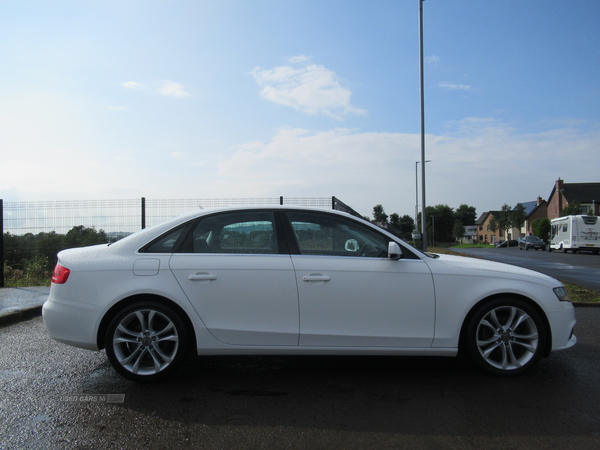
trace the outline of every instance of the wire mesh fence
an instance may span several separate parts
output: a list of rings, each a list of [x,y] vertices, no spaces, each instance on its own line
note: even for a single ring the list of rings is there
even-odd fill
[[[49,281],[49,274],[56,261],[56,254],[62,249],[115,241],[131,233],[156,224],[185,212],[200,208],[220,207],[244,205],[291,205],[342,210],[357,215],[352,209],[335,197],[302,197],[298,198],[267,197],[263,198],[159,199],[126,199],[104,200],[4,202],[0,198],[0,257],[3,262],[3,275],[0,279],[0,287],[7,285],[31,285]]]

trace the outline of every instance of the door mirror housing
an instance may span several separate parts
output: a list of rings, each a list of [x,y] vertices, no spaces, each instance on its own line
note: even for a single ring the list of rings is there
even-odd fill
[[[395,241],[390,241],[388,245],[388,259],[395,260],[400,260],[402,256],[402,252],[401,248],[398,243],[394,242]]]

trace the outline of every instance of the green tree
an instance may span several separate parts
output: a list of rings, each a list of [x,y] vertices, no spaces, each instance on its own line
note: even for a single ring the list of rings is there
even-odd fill
[[[560,213],[560,216],[577,215],[581,214],[581,207],[580,202],[576,201],[571,202],[568,207],[562,209]]]
[[[500,213],[497,221],[499,229],[504,230],[506,235],[506,240],[508,240],[508,232],[511,227],[512,223],[511,211],[512,209],[508,204],[504,204]]]
[[[498,221],[494,215],[491,216],[489,223],[489,228],[494,234],[498,231],[499,227]]]
[[[525,212],[526,208],[519,202],[513,209],[511,214],[512,218],[512,226],[516,228],[522,228],[525,222],[527,216]]]
[[[523,225],[526,219],[525,208],[520,202],[513,208],[506,204],[502,206],[502,210],[499,217],[498,222],[499,227],[505,231],[507,235],[506,238],[508,241],[508,233],[512,228],[516,228],[520,229]]]
[[[461,222],[465,226],[469,226],[474,225],[477,218],[476,212],[476,208],[465,204],[461,204],[457,209],[454,214],[455,220]]]
[[[379,204],[373,207],[373,216],[374,220],[373,221],[377,223],[386,223],[388,219],[389,216],[385,213],[383,206]]]
[[[531,225],[534,235],[544,240],[547,240],[550,233],[551,227],[551,223],[550,219],[546,218],[539,218],[532,221]]]
[[[456,240],[460,240],[464,235],[464,227],[462,223],[458,220],[456,220],[453,229],[453,234]]]
[[[426,208],[426,217],[428,237],[430,237],[433,242],[451,242],[454,240],[453,229],[455,220],[454,219],[454,213],[453,209],[447,205],[440,204],[435,206]]]
[[[415,227],[415,225],[413,217],[409,215],[403,215],[400,219],[400,225],[399,229],[402,233],[404,237],[408,239],[410,238]]]
[[[87,227],[81,225],[72,228],[65,236],[64,243],[66,248],[82,247],[106,243],[109,242],[105,233],[101,228],[98,232],[94,227],[85,228]]]
[[[36,235],[35,250],[35,255],[38,261],[44,260],[47,261],[48,268],[52,268],[56,264],[58,252],[65,248],[65,235],[57,234],[54,230],[48,233],[44,232],[39,233]]]

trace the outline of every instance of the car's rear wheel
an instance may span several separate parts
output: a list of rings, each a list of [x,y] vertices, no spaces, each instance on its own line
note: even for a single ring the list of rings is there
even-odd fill
[[[467,342],[469,353],[476,363],[485,370],[496,375],[509,376],[521,374],[535,365],[542,355],[546,344],[546,330],[544,324],[536,310],[520,299],[500,298],[483,304],[473,315],[467,330]]]
[[[114,317],[107,330],[106,341],[106,351],[109,360],[117,372],[123,376],[132,380],[146,382],[157,381],[168,376],[180,367],[187,355],[188,347],[188,330],[178,314],[169,307],[153,301],[132,304]]]

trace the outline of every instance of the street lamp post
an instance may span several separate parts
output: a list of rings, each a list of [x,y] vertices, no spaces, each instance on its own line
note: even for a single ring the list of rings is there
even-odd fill
[[[419,229],[418,212],[419,199],[418,196],[418,164],[422,162],[420,161],[416,161],[415,164],[415,179],[416,187],[415,191],[416,193],[415,214],[415,228],[417,235],[419,232],[420,234],[423,227],[422,225]],[[430,160],[426,160],[425,163],[430,162],[432,161]]]
[[[421,219],[422,227],[422,250],[427,251],[427,238],[426,217],[426,200],[425,161],[425,123],[424,100],[424,63],[423,40],[423,0],[419,0],[419,33],[420,55],[420,93],[421,115],[421,148],[422,196],[422,215]]]

